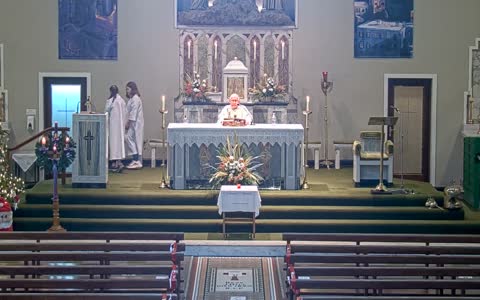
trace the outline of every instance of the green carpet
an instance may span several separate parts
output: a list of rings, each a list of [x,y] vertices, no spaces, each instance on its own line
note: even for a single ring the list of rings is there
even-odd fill
[[[345,168],[340,170],[308,169],[308,181],[311,188],[307,190],[289,191],[261,190],[262,205],[257,223],[257,233],[276,233],[290,231],[315,232],[415,232],[419,233],[448,232],[480,232],[480,223],[478,219],[465,220],[464,210],[449,211],[438,209],[427,209],[424,205],[427,197],[433,197],[439,205],[443,205],[443,195],[427,183],[405,180],[406,187],[416,193],[405,195],[372,195],[369,188],[354,188],[352,180],[352,168]],[[180,231],[195,233],[221,233],[221,218],[216,208],[218,190],[172,190],[159,188],[162,175],[162,169],[145,168],[137,171],[125,171],[120,174],[110,174],[107,189],[73,189],[69,179],[64,186],[59,185],[60,213],[62,224],[67,230],[150,231]],[[51,224],[51,205],[52,181],[48,180],[38,184],[25,194],[25,200],[14,214],[14,222],[15,230],[46,230]],[[232,232],[249,232],[249,225],[233,224],[229,226]]]

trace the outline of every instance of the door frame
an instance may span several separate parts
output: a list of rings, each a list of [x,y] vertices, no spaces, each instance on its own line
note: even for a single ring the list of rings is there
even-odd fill
[[[47,72],[40,72],[38,79],[38,90],[39,88],[38,97],[39,97],[38,102],[39,106],[38,116],[39,120],[38,124],[39,132],[46,128],[44,128],[44,109],[45,111],[44,102],[44,78],[53,77],[67,78],[74,77],[86,78],[87,97],[91,95],[91,73],[81,72],[51,72],[53,73]]]
[[[432,186],[436,186],[436,148],[437,116],[437,74],[418,74],[413,73],[409,74],[384,74],[384,116],[388,116],[389,83],[389,80],[394,79],[431,79],[431,86],[430,129],[430,150],[429,173],[429,182]]]

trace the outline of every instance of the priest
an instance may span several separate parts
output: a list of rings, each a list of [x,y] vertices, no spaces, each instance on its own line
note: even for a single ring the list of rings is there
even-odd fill
[[[225,122],[233,120],[244,120],[245,125],[249,125],[252,123],[253,117],[252,115],[245,106],[240,104],[239,95],[234,93],[230,95],[229,100],[229,105],[226,105],[221,111],[218,116],[218,123],[223,125],[225,120]]]

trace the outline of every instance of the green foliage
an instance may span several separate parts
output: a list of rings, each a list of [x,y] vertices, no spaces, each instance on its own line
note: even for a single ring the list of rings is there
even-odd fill
[[[212,167],[215,169],[215,173],[211,176],[210,181],[214,187],[218,187],[222,185],[229,184],[256,185],[260,183],[263,179],[260,175],[256,173],[256,169],[263,164],[253,164],[258,157],[253,157],[247,153],[239,142],[237,136],[234,136],[234,143],[232,144],[229,137],[227,135],[227,141],[225,146],[219,149],[217,158],[220,160],[217,167]]]
[[[44,136],[46,141],[45,147],[44,145],[43,147],[41,141],[37,142],[35,146],[35,153],[37,157],[37,164],[41,167],[48,171],[52,170],[53,163],[50,156],[53,151],[54,143],[56,146],[59,151],[59,157],[57,166],[58,170],[63,170],[69,167],[73,162],[76,156],[75,147],[76,149],[76,143],[71,139],[67,133],[63,134],[63,133],[58,134],[53,131]],[[67,146],[65,142],[68,136],[69,141]]]

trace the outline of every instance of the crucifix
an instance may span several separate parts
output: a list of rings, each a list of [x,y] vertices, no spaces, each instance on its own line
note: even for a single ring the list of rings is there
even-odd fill
[[[92,135],[91,130],[88,130],[86,136],[84,136],[84,140],[86,140],[87,146],[87,157],[88,165],[90,165],[91,158],[92,156],[92,151],[91,149],[92,145],[92,141],[96,138]]]

